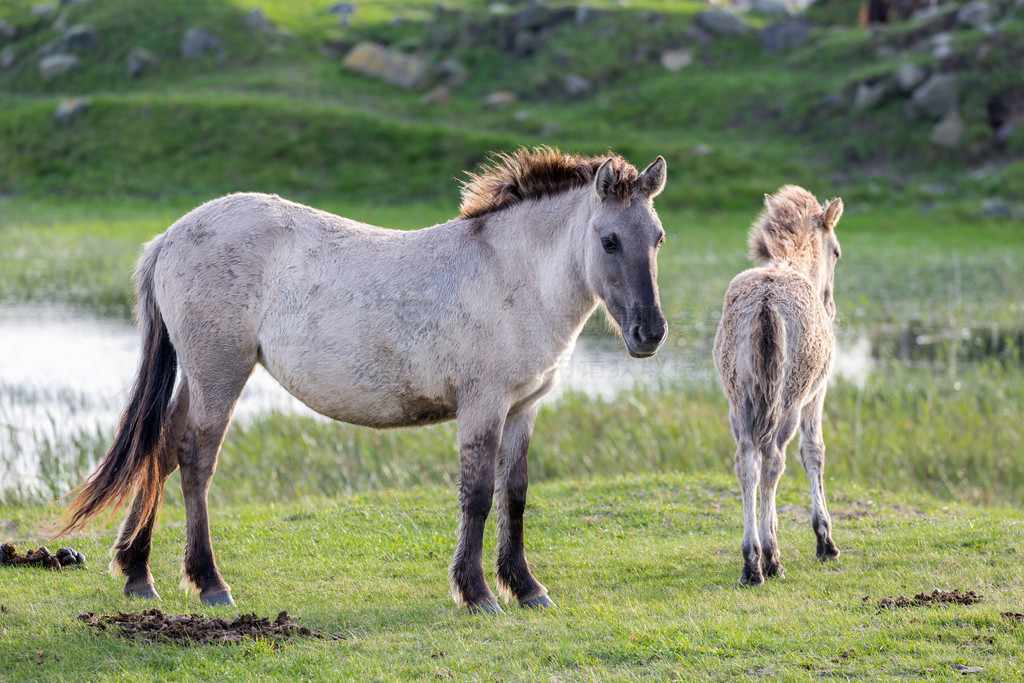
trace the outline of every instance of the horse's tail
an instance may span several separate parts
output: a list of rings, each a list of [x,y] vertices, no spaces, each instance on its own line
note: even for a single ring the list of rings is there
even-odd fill
[[[142,334],[141,360],[129,400],[121,417],[114,443],[99,466],[86,483],[67,495],[77,495],[64,512],[64,525],[58,536],[81,528],[90,520],[112,505],[115,510],[139,496],[142,510],[153,510],[161,494],[159,463],[163,426],[175,381],[177,366],[176,354],[154,296],[154,271],[163,240],[161,236],[152,241],[139,261],[135,274],[137,295],[136,317]]]
[[[757,448],[764,454],[771,449],[771,442],[782,420],[783,406],[783,392],[785,379],[786,333],[784,320],[772,303],[765,302],[758,313],[751,330],[750,343],[753,377],[749,398],[752,406],[751,425],[751,435]]]

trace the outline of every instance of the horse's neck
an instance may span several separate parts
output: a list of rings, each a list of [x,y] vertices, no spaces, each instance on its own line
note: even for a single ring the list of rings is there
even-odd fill
[[[567,343],[575,339],[587,319],[597,306],[598,300],[588,285],[585,275],[584,255],[591,206],[583,189],[536,201],[525,202],[491,217],[487,237],[502,261],[506,272],[537,292],[536,300],[523,302],[525,315],[543,314],[542,323],[553,338]]]

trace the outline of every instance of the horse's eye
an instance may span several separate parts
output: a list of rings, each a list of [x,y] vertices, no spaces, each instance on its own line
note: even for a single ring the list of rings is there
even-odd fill
[[[617,251],[619,246],[619,241],[617,236],[615,233],[601,238],[602,243],[604,250],[608,253],[613,253]]]

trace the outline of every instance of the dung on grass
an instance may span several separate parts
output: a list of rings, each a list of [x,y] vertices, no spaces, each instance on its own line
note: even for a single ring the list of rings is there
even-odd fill
[[[91,612],[79,615],[78,619],[95,632],[111,631],[116,637],[148,643],[175,643],[185,645],[239,643],[246,639],[267,639],[277,650],[280,641],[299,637],[320,638],[324,636],[294,622],[286,611],[281,611],[273,622],[254,613],[242,614],[231,622],[219,617],[208,617],[198,614],[169,615],[156,608],[144,611],[128,613],[120,612],[115,615],[97,615]]]

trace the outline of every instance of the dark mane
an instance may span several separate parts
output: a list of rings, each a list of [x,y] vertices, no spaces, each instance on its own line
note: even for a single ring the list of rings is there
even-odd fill
[[[612,167],[617,171],[618,181],[612,190],[621,202],[628,202],[640,192],[639,171],[618,155],[583,157],[562,153],[555,148],[547,147],[527,148],[523,147],[511,153],[496,153],[490,156],[490,165],[482,166],[479,173],[468,173],[468,178],[463,183],[460,213],[463,218],[477,217],[512,206],[526,200],[536,199],[587,186],[593,182],[596,171],[606,159],[611,159]]]

